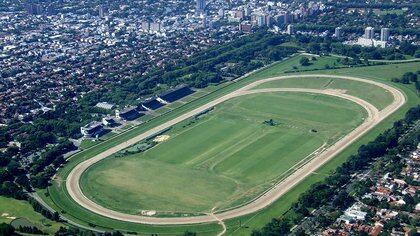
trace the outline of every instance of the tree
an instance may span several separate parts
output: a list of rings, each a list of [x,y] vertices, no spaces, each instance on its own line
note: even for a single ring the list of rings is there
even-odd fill
[[[407,41],[403,41],[400,46],[400,50],[405,54],[412,55],[414,55],[416,51],[416,47],[409,42]]]
[[[112,231],[112,236],[123,236],[123,234],[119,231],[114,231],[113,233]]]
[[[298,229],[294,234],[294,236],[306,236],[309,235],[305,233],[302,229]]]
[[[291,232],[290,231],[291,227],[290,223],[286,220],[282,219],[272,219],[272,221],[270,223],[263,227],[261,231],[255,231],[251,234],[254,236],[275,235],[286,235]]]
[[[57,222],[60,221],[60,217],[58,212],[55,211],[52,216],[52,220],[57,221]]]
[[[342,191],[337,195],[336,195],[332,202],[334,206],[340,208],[340,209],[344,209],[348,207],[352,202],[353,204],[354,199],[350,196],[348,195],[346,191]]]
[[[303,66],[309,66],[310,64],[309,59],[305,57],[302,57],[300,60],[300,64]]]
[[[196,233],[194,232],[186,231],[186,233],[185,231],[183,235],[186,236],[196,236]]]
[[[0,235],[5,236],[9,236],[14,235],[15,230],[13,226],[10,225],[5,223],[1,223],[0,226]]]

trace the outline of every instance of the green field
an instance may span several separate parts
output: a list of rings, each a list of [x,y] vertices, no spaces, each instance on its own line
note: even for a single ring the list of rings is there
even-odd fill
[[[321,70],[326,68],[327,67],[334,67],[338,68],[342,67],[346,67],[345,65],[338,61],[336,57],[330,56],[320,56],[316,57],[316,56],[305,55],[304,57],[308,58],[310,61],[309,60],[309,65],[305,66],[303,66],[298,62],[290,66],[287,71],[290,72],[298,70],[298,71],[313,70]],[[314,58],[317,60],[312,60],[312,58]]]
[[[88,197],[109,208],[134,214],[143,209],[173,212],[185,212],[189,213],[210,212],[213,207],[221,209],[239,204],[251,199],[266,189],[293,166],[325,143],[329,145],[362,123],[366,113],[363,109],[353,102],[338,98],[322,95],[287,93],[249,95],[228,101],[217,107],[205,117],[179,125],[176,132],[169,132],[172,138],[143,153],[121,158],[110,158],[89,169],[82,177],[82,188]],[[262,123],[272,118],[278,125],[272,126]]]
[[[32,207],[27,201],[17,200],[0,196],[0,223],[11,223],[16,226],[17,225],[35,226],[39,229],[46,233],[53,234],[58,230],[60,226],[64,226],[65,225],[50,220],[44,217],[39,213],[35,212]]]
[[[255,89],[264,88],[273,88],[277,87],[290,88],[303,88],[326,89],[334,89],[345,90],[347,94],[355,96],[360,98],[370,103],[376,107],[380,110],[392,103],[393,99],[392,95],[386,90],[382,88],[375,85],[365,83],[356,81],[351,81],[342,79],[330,78],[324,78],[301,78],[287,79],[268,82],[256,87]]]
[[[370,79],[389,84],[398,88],[404,92],[407,98],[407,104],[341,153],[310,177],[298,185],[278,200],[268,208],[252,214],[225,222],[228,228],[228,235],[249,235],[252,229],[261,227],[274,217],[278,217],[285,214],[297,197],[312,184],[323,179],[352,154],[356,152],[359,146],[373,139],[380,133],[392,126],[394,121],[401,118],[410,107],[419,104],[419,98],[413,85],[395,84],[389,81],[394,77],[399,77],[407,71],[416,71],[420,66],[419,62],[408,63],[330,70],[319,70],[315,72],[304,72],[307,73],[347,75]],[[78,223],[86,225],[96,225],[95,229],[116,229],[126,231],[135,231],[141,234],[148,234],[155,233],[163,235],[178,235],[187,230],[196,232],[201,235],[213,235],[221,231],[221,226],[217,224],[203,224],[187,226],[153,226],[136,224],[118,221],[94,214],[82,208],[69,197],[66,191],[65,185],[58,181],[48,188],[49,195],[45,195],[45,191],[38,191],[41,197],[54,208],[66,217]],[[184,113],[254,81],[265,78],[282,75],[294,65],[298,65],[300,56],[296,56],[287,60],[276,63],[235,83],[231,83],[225,86],[218,86],[217,90],[201,98],[177,108],[161,117],[157,117],[121,135],[116,136],[82,152],[75,154],[65,166],[61,168],[58,174],[64,180],[69,172],[76,164],[149,129]]]

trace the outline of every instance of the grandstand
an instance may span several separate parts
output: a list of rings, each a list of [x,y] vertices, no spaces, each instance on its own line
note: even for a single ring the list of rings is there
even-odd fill
[[[141,104],[142,107],[149,111],[151,110],[155,110],[165,105],[166,104],[164,104],[160,102],[156,99],[153,99],[149,100]]]
[[[80,130],[83,136],[89,138],[94,138],[99,136],[103,134],[104,132],[104,128],[102,123],[94,121],[80,128]]]
[[[143,113],[141,113],[136,110],[136,107],[132,106],[133,107],[128,107],[120,111],[121,110],[116,110],[116,117],[117,119],[126,120],[133,120],[138,118],[143,115],[145,114]]]
[[[138,103],[136,110],[139,112],[144,112],[149,111],[145,108],[144,108],[142,103],[140,103],[139,105]]]
[[[169,91],[157,97],[157,100],[162,103],[165,104],[171,103],[189,95],[195,92],[192,90],[187,86],[183,86]]]

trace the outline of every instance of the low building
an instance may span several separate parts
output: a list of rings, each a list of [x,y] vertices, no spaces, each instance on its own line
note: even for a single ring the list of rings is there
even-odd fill
[[[415,207],[415,211],[416,213],[420,213],[420,203],[417,203]]]
[[[387,42],[385,41],[383,41],[372,39],[367,38],[363,37],[359,37],[357,43],[355,44],[365,47],[377,47],[386,48],[387,46]]]
[[[95,122],[97,121],[93,122],[92,122],[80,128],[81,132],[84,137],[91,138],[96,138],[100,136],[103,133],[104,129],[103,124],[100,122]]]
[[[245,32],[248,33],[252,32],[252,24],[250,22],[246,21],[247,22],[241,22],[239,25],[239,29],[241,32]]]
[[[116,105],[105,102],[100,102],[95,105],[95,106],[99,108],[108,110],[112,110],[115,106]]]
[[[381,232],[383,228],[383,224],[382,224],[379,222],[375,222],[375,226],[373,228],[370,233],[371,236],[376,236],[380,235]]]
[[[362,211],[361,208],[362,207],[361,203],[356,203],[354,204],[346,210],[345,210],[343,215],[339,218],[340,221],[344,221],[347,224],[358,221],[364,221],[366,217],[367,213],[367,212]]]

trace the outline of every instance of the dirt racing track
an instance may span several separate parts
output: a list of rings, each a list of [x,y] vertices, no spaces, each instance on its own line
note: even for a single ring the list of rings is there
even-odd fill
[[[293,75],[269,78],[254,82],[219,98],[197,108],[147,131],[125,142],[111,148],[91,158],[80,163],[71,171],[66,180],[66,188],[71,198],[77,203],[86,209],[100,215],[117,220],[136,223],[158,225],[174,225],[202,223],[221,221],[249,214],[260,210],[270,205],[296,185],[347,147],[374,127],[379,123],[401,107],[407,101],[402,92],[388,85],[365,79],[347,76],[308,74],[306,75]],[[247,204],[222,212],[209,213],[208,215],[164,218],[165,217],[152,217],[127,214],[108,209],[94,202],[86,197],[82,191],[79,183],[82,175],[89,167],[113,154],[149,137],[193,116],[232,98],[249,94],[264,93],[270,92],[290,92],[323,94],[338,97],[352,101],[360,105],[366,110],[368,115],[362,124],[333,145],[324,150],[300,168],[296,170],[290,175]],[[252,89],[259,85],[270,81],[304,77],[315,77],[334,78],[357,81],[375,85],[385,89],[393,95],[394,99],[392,103],[384,109],[380,111],[371,104],[359,98],[347,94],[342,91],[328,89],[324,90],[316,89],[294,88],[280,88]]]

